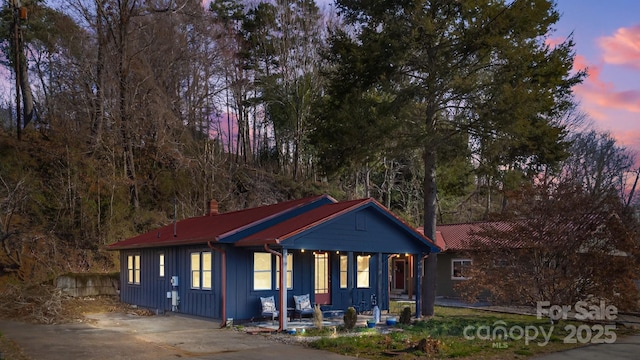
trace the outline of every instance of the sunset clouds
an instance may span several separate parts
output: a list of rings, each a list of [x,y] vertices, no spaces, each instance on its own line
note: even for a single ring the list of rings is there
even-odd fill
[[[601,131],[609,131],[622,145],[640,154],[640,24],[628,27],[620,27],[609,35],[600,36],[592,40],[595,45],[595,54],[590,57],[596,59],[589,61],[578,45],[578,49],[574,64],[576,70],[587,69],[588,76],[583,83],[576,86],[574,91],[580,101],[581,109],[587,113]]]
[[[610,64],[626,66],[634,69],[640,72],[640,24],[629,28],[619,28],[614,35],[600,38],[596,40],[603,52],[603,58],[605,62]]]

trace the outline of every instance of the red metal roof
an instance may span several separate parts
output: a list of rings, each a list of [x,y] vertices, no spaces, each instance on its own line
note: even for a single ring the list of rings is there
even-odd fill
[[[175,224],[170,224],[146,233],[110,245],[106,248],[111,250],[178,245],[198,244],[213,240],[217,240],[227,235],[232,234],[249,226],[254,225],[269,219],[277,215],[304,205],[326,198],[334,202],[336,201],[327,195],[317,196],[253,208],[214,215],[190,218],[179,221]]]
[[[424,227],[422,226],[416,229],[419,233],[426,237],[429,241],[439,247],[442,251],[446,250],[446,244],[444,240],[440,231],[436,231],[436,240],[434,243],[428,236],[424,235]]]
[[[413,228],[395,215],[374,199],[373,198],[346,201],[332,204],[327,204],[273,226],[250,236],[237,242],[235,246],[257,246],[267,244],[276,244],[281,242],[292,236],[360,207],[370,204],[375,204],[383,211],[411,229]],[[426,243],[434,244],[430,240],[421,233],[418,232]]]
[[[487,229],[494,229],[497,231],[502,231],[511,229],[513,224],[505,222],[477,222],[473,223],[447,224],[437,225],[437,231],[440,235],[447,249],[456,250],[468,250],[473,248],[472,244],[475,239],[488,246],[495,246],[499,244],[489,239],[473,236],[474,233]],[[506,246],[517,247],[523,245],[519,243],[511,243]]]
[[[318,224],[329,220],[343,213],[373,201],[373,199],[361,199],[328,204],[317,208],[295,217],[282,222],[248,237],[236,242],[236,246],[252,246],[278,243],[287,238],[312,227]]]

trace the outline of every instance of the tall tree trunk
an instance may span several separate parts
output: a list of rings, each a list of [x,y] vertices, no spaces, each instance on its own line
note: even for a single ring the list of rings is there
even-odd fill
[[[425,144],[423,157],[425,169],[424,190],[424,235],[435,242],[436,236],[436,196],[437,192],[436,183],[436,170],[437,156],[436,151],[431,144]],[[422,287],[422,316],[432,316],[434,312],[436,289],[437,254],[431,254],[426,258],[424,266],[425,272]]]
[[[28,75],[28,66],[24,52],[24,44],[23,44],[19,11],[21,11],[16,2],[14,5],[13,39],[12,45],[14,66],[16,81],[16,103],[17,131],[18,139],[21,139],[22,129],[32,120],[34,111],[33,98]],[[20,94],[22,96],[22,115],[20,109]],[[20,118],[22,116],[22,122]]]
[[[27,65],[26,61],[26,57],[24,55],[21,42],[19,58],[20,58],[20,88],[22,96],[23,109],[23,127],[26,127],[33,118],[34,112],[34,105],[32,91],[30,85]]]
[[[133,120],[129,113],[128,74],[129,73],[128,58],[128,27],[132,14],[131,14],[136,5],[136,1],[133,1],[130,7],[128,1],[121,5],[120,12],[120,17],[118,41],[118,58],[119,93],[120,127],[124,157],[124,169],[127,177],[130,183],[130,202],[135,208],[139,208],[139,192],[136,179],[135,160],[133,150],[132,127],[131,123]]]
[[[97,47],[95,95],[94,100],[94,119],[91,130],[92,138],[92,144],[95,146],[100,146],[102,139],[102,132],[104,120],[104,105],[105,101],[103,88],[104,88],[104,60],[105,53],[104,51],[106,40],[104,32],[104,10],[105,0],[100,1],[96,1],[96,25]]]

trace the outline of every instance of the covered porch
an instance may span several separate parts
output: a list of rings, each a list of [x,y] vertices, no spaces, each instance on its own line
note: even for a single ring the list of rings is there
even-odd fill
[[[274,295],[279,312],[296,307],[292,297],[308,294],[311,306],[320,305],[324,311],[343,311],[353,306],[359,314],[371,313],[375,305],[382,312],[389,310],[391,280],[389,276],[389,267],[394,258],[401,257],[409,262],[403,269],[412,289],[421,289],[423,271],[422,266],[426,257],[441,250],[415,229],[402,221],[373,199],[365,199],[325,205],[246,237],[234,243],[234,247],[254,252],[270,253],[276,257],[275,286],[271,291],[261,291],[259,297]],[[289,329],[291,317],[279,316],[279,330]],[[422,301],[418,290],[414,295],[417,303]],[[257,274],[254,263],[254,288]],[[270,278],[266,270],[265,281]]]

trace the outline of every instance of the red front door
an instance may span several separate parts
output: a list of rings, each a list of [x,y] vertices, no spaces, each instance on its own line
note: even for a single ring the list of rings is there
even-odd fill
[[[315,282],[314,280],[315,303],[322,305],[331,303],[330,288],[330,270],[329,253],[324,253],[316,252],[314,255],[314,260],[315,264],[314,269]]]
[[[394,288],[398,290],[404,290],[405,288],[405,263],[404,259],[394,259]]]

